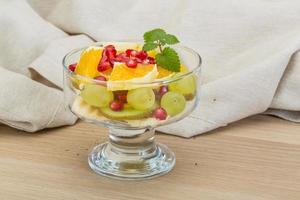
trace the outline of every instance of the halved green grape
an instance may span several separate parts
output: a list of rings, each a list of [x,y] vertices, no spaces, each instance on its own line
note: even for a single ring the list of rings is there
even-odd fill
[[[125,104],[123,109],[120,111],[114,111],[107,107],[101,108],[100,111],[105,117],[112,119],[121,120],[140,119],[150,116],[152,112],[152,110],[139,110],[135,109],[127,104]]]
[[[87,84],[81,92],[81,96],[86,103],[92,106],[99,107],[108,107],[110,102],[113,100],[113,94],[112,92],[107,90],[106,87],[99,85],[97,85]]]
[[[169,84],[169,86],[168,86],[170,91],[173,91],[181,93],[187,100],[189,100],[193,99],[194,95],[195,95],[197,86],[196,79],[197,77],[194,75],[189,75],[177,81],[175,81]],[[175,77],[180,75],[183,73],[179,73],[175,75]]]
[[[135,89],[128,91],[127,98],[127,102],[134,108],[140,110],[145,110],[149,109],[154,106],[155,100],[155,95],[152,89],[150,88],[137,88],[139,89]]]
[[[186,105],[186,101],[184,96],[181,94],[177,92],[173,92],[171,91],[166,93],[162,96],[161,103],[161,107],[165,109],[166,110],[168,115],[173,116],[174,116],[182,112],[184,109]]]

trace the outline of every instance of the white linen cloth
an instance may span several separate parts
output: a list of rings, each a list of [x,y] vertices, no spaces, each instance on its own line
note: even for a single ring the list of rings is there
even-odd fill
[[[200,104],[190,116],[180,122],[158,129],[164,132],[185,137],[190,137],[211,130],[254,114],[266,112],[293,121],[300,122],[300,57],[299,53],[300,45],[300,2],[296,0],[285,1],[245,0],[212,1],[208,0],[145,0],[141,1],[129,0],[118,1],[114,0],[107,1],[101,0],[9,0],[0,0],[0,121],[8,125],[25,131],[32,132],[45,128],[74,124],[77,118],[68,111],[64,109],[62,88],[62,68],[61,61],[64,55],[72,49],[90,44],[94,41],[117,41],[142,39],[143,32],[160,27],[178,36],[181,43],[194,49],[200,53],[204,61],[202,67],[203,83],[201,90]]]

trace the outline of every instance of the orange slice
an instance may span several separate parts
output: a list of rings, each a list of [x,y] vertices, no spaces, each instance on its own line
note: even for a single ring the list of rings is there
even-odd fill
[[[150,64],[148,65],[138,64],[136,68],[131,68],[127,67],[124,63],[115,63],[114,67],[108,81],[107,82],[107,86],[108,90],[114,91],[117,90],[127,90],[141,87],[141,85],[135,83],[141,82],[145,83],[149,83],[155,80],[158,74],[156,65]]]
[[[170,76],[171,75],[175,73],[173,72],[159,66],[157,68],[159,75],[158,73],[157,79],[159,79]]]
[[[75,73],[81,75],[91,78],[95,78],[95,77],[100,75],[100,74],[97,69],[97,67],[100,61],[103,49],[102,48],[94,47],[90,47],[82,52],[80,59],[77,66],[75,70]]]
[[[175,73],[166,69],[163,68],[159,66],[157,67],[158,73],[157,79],[162,79],[170,77],[174,75]],[[180,72],[187,72],[188,70],[186,66],[185,68],[185,66],[181,64],[180,68]]]

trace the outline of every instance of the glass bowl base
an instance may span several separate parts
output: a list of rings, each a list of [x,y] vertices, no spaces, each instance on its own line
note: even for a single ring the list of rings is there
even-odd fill
[[[156,143],[151,148],[146,151],[137,151],[130,152],[130,149],[124,152],[117,149],[109,143],[105,143],[97,145],[93,148],[89,155],[88,160],[90,167],[97,173],[111,178],[131,180],[148,179],[160,176],[165,174],[169,172],[174,167],[175,163],[175,155],[169,148],[162,144]]]

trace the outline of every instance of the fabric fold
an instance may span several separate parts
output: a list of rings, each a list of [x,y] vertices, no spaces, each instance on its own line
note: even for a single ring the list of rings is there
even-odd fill
[[[72,50],[77,48],[81,48],[90,45],[93,41],[88,37],[84,35],[78,35],[76,36],[66,37],[52,41],[46,48],[42,55],[37,58],[29,65],[29,69],[32,69],[39,73],[41,76],[54,84],[61,89],[63,86],[63,68],[62,61],[64,56]]]
[[[63,125],[69,125],[74,124],[77,118],[67,109],[65,109],[62,92],[56,89],[51,88],[34,81],[23,75],[15,73],[0,67],[0,86],[1,90],[0,95],[1,102],[0,107],[0,121],[15,128],[29,132],[34,132],[46,128],[55,127]]]
[[[250,1],[246,0],[219,1],[217,5],[209,0],[192,0],[188,1],[176,0],[145,0],[141,2],[130,0],[122,2],[114,0],[110,1],[89,0],[85,1],[33,0],[22,1],[13,0],[9,1],[0,1],[0,88],[0,121],[15,128],[32,132],[40,129],[73,124],[77,118],[68,110],[64,109],[61,89],[63,85],[62,60],[66,53],[73,49],[89,45],[94,41],[112,41],[141,40],[144,32],[159,27],[166,29],[170,33],[177,35],[183,45],[189,46],[199,52],[203,59],[201,92],[199,105],[190,116],[178,122],[158,129],[163,132],[185,137],[189,137],[206,132],[252,115],[261,113],[275,115],[288,120],[299,122],[300,102],[300,3],[281,0],[274,2],[259,0]],[[30,71],[32,76],[30,80]]]

